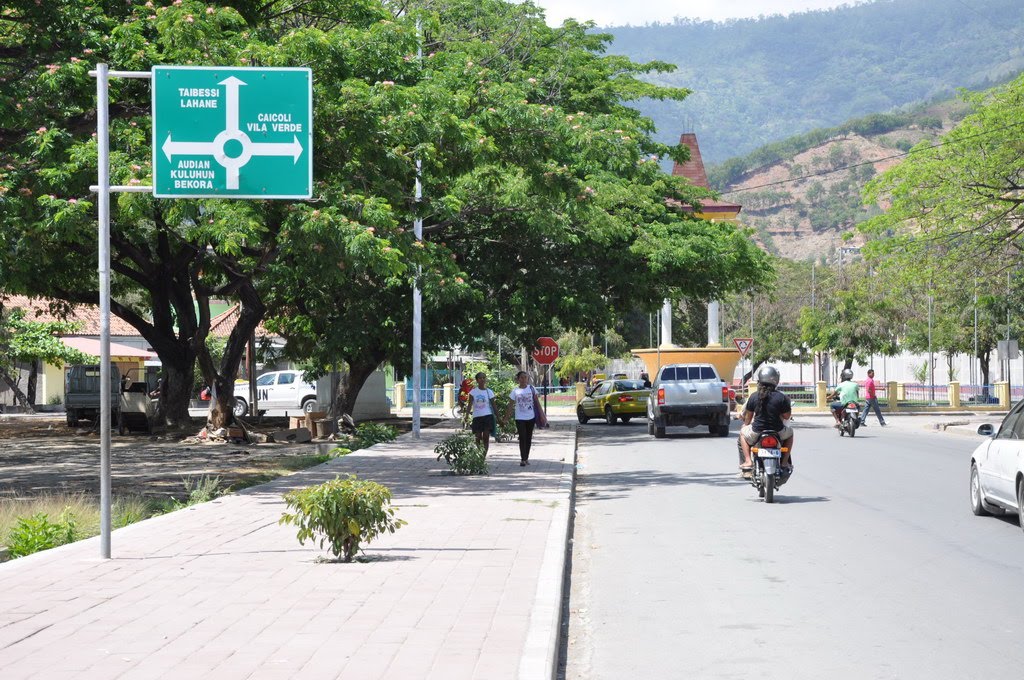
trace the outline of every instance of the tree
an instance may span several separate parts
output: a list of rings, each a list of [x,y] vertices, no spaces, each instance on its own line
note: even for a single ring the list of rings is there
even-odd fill
[[[407,352],[408,288],[412,274],[422,267],[425,306],[438,330],[467,328],[466,317],[481,321],[472,333],[496,327],[500,299],[502,332],[523,344],[555,316],[568,327],[603,327],[625,298],[647,304],[666,295],[708,299],[736,286],[748,287],[747,273],[761,266],[761,255],[736,228],[697,221],[665,203],[666,198],[692,204],[704,195],[661,173],[655,156],[682,153],[650,141],[651,124],[620,102],[642,98],[681,98],[686,92],[645,82],[640,76],[668,68],[600,54],[608,40],[577,23],[549,30],[533,6],[499,2],[381,3],[376,0],[207,4],[186,0],[159,7],[138,1],[109,6],[77,0],[59,3],[24,3],[3,13],[0,114],[0,234],[7,246],[0,258],[4,288],[74,302],[96,302],[94,206],[87,188],[95,179],[94,96],[88,66],[102,60],[126,70],[147,70],[153,63],[311,65],[314,69],[316,202],[157,200],[141,194],[120,194],[112,210],[113,312],[136,327],[160,356],[167,380],[160,401],[167,422],[184,422],[195,364],[218,393],[209,417],[214,426],[230,420],[235,375],[248,338],[266,313],[316,372],[346,362],[353,394],[381,357]],[[149,88],[142,82],[127,80],[112,83],[112,181],[119,184],[149,183]],[[211,297],[232,297],[243,303],[219,363],[207,349]],[[578,261],[577,274],[598,284],[567,290],[536,274],[558,270]],[[411,191],[418,161],[422,164],[426,199],[416,204]],[[415,216],[424,218],[427,243],[417,245],[410,229]],[[423,26],[426,57],[417,60],[417,17]],[[425,348],[443,341],[440,334],[426,337]]]
[[[44,362],[60,367],[65,363],[85,363],[96,359],[64,344],[57,335],[75,332],[77,325],[66,322],[34,322],[26,319],[23,310],[15,309],[5,314],[0,306],[0,374],[0,378],[6,383],[23,407],[34,408],[39,363]],[[19,364],[28,364],[29,372],[26,390],[22,392],[16,376]]]
[[[941,258],[937,267],[943,275],[957,275],[953,272],[987,275],[1020,265],[1024,230],[1024,102],[1024,75],[1006,85],[984,93],[963,95],[975,110],[933,147],[925,143],[916,146],[906,160],[874,179],[865,189],[865,200],[872,203],[889,203],[888,210],[861,226],[874,240],[869,251],[877,256],[900,253],[903,260],[932,263],[934,257]]]
[[[374,85],[369,98],[346,97],[358,104],[350,115],[368,116],[367,125],[343,124],[350,137],[369,127],[379,148],[360,168],[361,188],[378,221],[356,233],[368,243],[374,239],[395,254],[372,267],[347,261],[344,248],[321,240],[284,243],[266,299],[273,310],[268,325],[289,338],[289,350],[319,373],[343,361],[349,371],[341,387],[343,408],[349,408],[365,378],[385,357],[404,366],[411,332],[410,280],[419,265],[424,296],[424,349],[478,345],[487,334],[499,332],[523,347],[556,326],[601,333],[614,326],[622,310],[641,305],[652,309],[665,295],[704,299],[752,282],[754,272],[764,268],[764,258],[743,231],[695,219],[678,208],[708,195],[662,173],[654,156],[679,156],[683,150],[651,142],[649,123],[621,102],[638,98],[681,98],[687,92],[644,83],[638,76],[668,68],[667,64],[634,64],[622,58],[601,56],[607,37],[588,33],[589,26],[571,23],[558,29],[548,27],[535,7],[496,1],[449,0],[430,4],[428,13],[418,12],[427,56],[421,64],[414,58],[386,85]],[[409,200],[416,159],[422,161],[423,201]],[[319,219],[343,224],[354,219],[330,205],[319,211]],[[423,218],[425,242],[411,239],[413,217]],[[413,35],[412,18],[400,13],[395,21]],[[314,282],[296,275],[318,261]],[[338,193],[334,205],[365,199]],[[389,123],[384,129],[372,128],[378,118]]]
[[[804,307],[799,314],[799,325],[802,342],[815,351],[832,352],[844,361],[844,368],[851,368],[854,360],[863,362],[872,354],[896,355],[901,330],[898,297],[887,294],[864,263],[856,263],[843,268],[817,269],[817,299],[815,307]]]

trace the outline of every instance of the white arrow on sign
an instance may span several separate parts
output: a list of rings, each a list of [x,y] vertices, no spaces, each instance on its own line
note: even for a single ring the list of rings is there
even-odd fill
[[[213,142],[176,142],[172,141],[171,133],[168,136],[161,148],[169,162],[174,155],[213,155],[217,149]]]
[[[294,134],[292,143],[268,143],[254,142],[250,144],[252,155],[265,156],[292,156],[295,164],[301,155],[303,150],[302,145]]]
[[[161,148],[169,162],[176,155],[212,155],[215,161],[226,169],[226,188],[232,191],[239,188],[239,169],[247,164],[252,156],[283,157],[291,156],[296,164],[304,149],[295,134],[291,142],[253,142],[239,127],[239,87],[247,84],[233,75],[218,84],[225,85],[226,113],[225,130],[217,135],[212,142],[189,142],[173,141],[170,133]],[[224,150],[225,144],[233,139],[241,144],[242,150],[240,154],[233,157],[226,154]]]
[[[235,76],[231,76],[218,84],[225,85],[226,93],[226,131],[239,131],[239,86],[247,85]]]

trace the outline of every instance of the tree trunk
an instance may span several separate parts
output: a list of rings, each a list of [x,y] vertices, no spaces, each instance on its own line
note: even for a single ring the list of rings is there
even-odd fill
[[[35,405],[37,401],[38,367],[40,363],[36,360],[29,361],[29,372],[27,380],[26,397],[30,405]]]
[[[199,349],[197,357],[205,379],[211,384],[215,386],[216,398],[211,400],[210,411],[207,418],[208,426],[215,429],[228,426],[234,422],[233,408],[235,403],[234,384],[248,341],[265,314],[265,306],[250,281],[240,286],[238,292],[241,302],[238,320],[227,341],[223,357],[219,368],[215,366],[209,352],[204,343]]]
[[[188,412],[188,408],[191,398],[194,380],[195,356],[176,356],[172,358],[166,355],[163,360],[163,381],[160,392],[157,416],[159,422],[171,428],[181,427],[191,424],[191,418]]]
[[[990,377],[990,350],[979,352],[978,358],[980,363],[982,378],[982,395],[987,403],[990,392],[989,393]]]
[[[0,377],[4,382],[11,389],[16,401],[26,408],[33,409],[31,402],[20,388],[17,380],[13,377],[4,369],[0,369]]]
[[[854,356],[849,356],[845,358],[843,370],[852,370],[852,365],[854,361]]]
[[[352,415],[360,391],[367,380],[385,358],[382,352],[373,352],[357,357],[348,357],[346,361],[348,365],[348,371],[343,374],[337,398],[336,408],[339,412],[339,416],[343,414]]]
[[[766,362],[763,360],[759,360],[752,363],[750,371],[744,373],[742,382],[744,386],[749,383],[761,365]],[[731,384],[731,377],[722,376],[723,380]]]

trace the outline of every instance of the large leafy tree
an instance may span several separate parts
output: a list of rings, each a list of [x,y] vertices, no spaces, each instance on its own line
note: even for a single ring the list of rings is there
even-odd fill
[[[876,240],[869,247],[870,254],[895,256],[919,273],[923,267],[935,268],[944,275],[988,274],[1019,266],[1024,242],[1024,74],[1007,85],[984,93],[964,95],[975,110],[934,146],[922,142],[907,159],[869,183],[865,193],[865,201],[889,204],[885,212],[862,225],[862,229]]]
[[[535,7],[497,1],[446,0],[415,6],[412,16],[421,21],[425,58],[407,60],[392,83],[374,86],[370,112],[350,105],[349,116],[384,120],[376,163],[360,162],[361,190],[378,198],[376,205],[387,217],[375,233],[404,255],[392,267],[370,271],[326,258],[314,284],[283,271],[270,295],[271,325],[289,338],[293,353],[309,358],[316,373],[344,360],[349,370],[342,385],[342,408],[350,408],[365,377],[386,357],[404,365],[411,333],[410,262],[425,263],[421,280],[425,295],[424,348],[476,344],[491,330],[523,345],[559,326],[594,332],[615,324],[623,310],[655,306],[665,295],[705,299],[753,282],[765,267],[763,254],[735,227],[696,220],[666,202],[666,197],[693,204],[704,194],[661,173],[655,157],[683,153],[650,141],[651,124],[622,103],[636,98],[682,98],[687,92],[645,84],[637,76],[670,67],[656,63],[641,65],[601,54],[607,37],[587,33],[588,26],[571,23],[557,29],[548,27]],[[422,163],[424,199],[411,205],[409,190],[417,159]],[[418,214],[424,221],[425,243],[411,242],[411,219]],[[292,242],[296,258],[313,261],[308,245]],[[282,270],[297,271],[287,257],[278,260]],[[398,11],[396,20],[411,28],[410,16]],[[358,135],[357,122],[344,126]]]
[[[644,303],[666,294],[708,298],[739,284],[760,264],[760,253],[734,228],[691,220],[663,202],[666,197],[691,203],[698,195],[659,173],[655,156],[673,151],[649,141],[650,124],[620,102],[644,96],[681,98],[686,92],[650,86],[636,77],[664,65],[637,66],[622,58],[599,56],[606,40],[575,24],[556,30],[545,27],[532,7],[495,2],[382,3],[374,0],[202,4],[196,1],[93,3],[77,0],[63,3],[23,3],[0,14],[0,71],[5,93],[0,100],[0,230],[7,245],[0,257],[5,288],[76,302],[96,301],[94,208],[88,189],[95,176],[93,83],[86,72],[90,64],[105,60],[120,69],[145,70],[155,63],[310,66],[314,69],[316,194],[314,202],[156,200],[144,195],[118,196],[112,223],[113,310],[144,335],[163,360],[168,382],[161,396],[168,421],[184,419],[195,364],[218,391],[210,418],[218,425],[229,418],[234,378],[247,338],[265,314],[319,370],[345,362],[352,373],[351,400],[368,368],[399,351],[408,333],[408,286],[413,272],[421,267],[430,329],[427,347],[472,325],[496,327],[500,300],[504,333],[524,339],[553,317],[582,327],[606,320],[627,296]],[[149,182],[148,87],[138,81],[114,81],[112,91],[112,180],[124,184]],[[207,349],[210,298],[224,296],[242,301],[240,318],[218,363]],[[588,285],[560,287],[541,274],[563,270]],[[422,164],[426,199],[416,204],[411,191],[417,160]],[[427,242],[417,244],[410,233],[414,216],[424,218]],[[416,19],[423,25],[424,59],[418,59]]]

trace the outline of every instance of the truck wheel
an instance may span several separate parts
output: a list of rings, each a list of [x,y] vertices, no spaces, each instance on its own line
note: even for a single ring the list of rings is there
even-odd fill
[[[654,425],[654,435],[656,439],[662,439],[666,437],[666,429],[664,425],[657,421],[655,421],[653,427]]]
[[[67,411],[66,415],[67,425],[70,427],[77,427],[79,424],[79,420],[77,411],[73,409]]]
[[[236,397],[233,412],[234,417],[242,417],[246,415],[248,411],[248,406],[246,401],[240,397]]]
[[[313,413],[316,409],[317,405],[316,399],[313,397],[307,397],[302,403],[302,409],[305,414]]]

